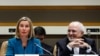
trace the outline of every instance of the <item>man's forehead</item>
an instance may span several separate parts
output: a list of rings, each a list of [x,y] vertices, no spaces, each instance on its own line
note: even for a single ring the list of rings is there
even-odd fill
[[[72,28],[70,27],[75,28],[79,28],[80,25],[76,24],[71,24],[67,27]]]
[[[76,22],[73,22],[68,25],[70,26],[80,26],[80,23]]]
[[[73,25],[69,25],[68,29],[76,30],[80,30],[80,29],[79,25],[77,25],[71,24]]]

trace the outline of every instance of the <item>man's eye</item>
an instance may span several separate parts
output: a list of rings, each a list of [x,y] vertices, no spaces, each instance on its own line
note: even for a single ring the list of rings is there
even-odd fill
[[[69,33],[71,30],[68,30]]]
[[[72,30],[72,32],[77,32],[74,30]]]

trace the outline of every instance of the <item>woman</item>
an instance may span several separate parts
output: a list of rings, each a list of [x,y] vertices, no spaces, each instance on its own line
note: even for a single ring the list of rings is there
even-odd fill
[[[43,54],[43,50],[39,47],[41,47],[40,41],[38,39],[34,38],[33,37],[33,31],[32,20],[31,22],[30,18],[26,17],[22,17],[22,19],[21,17],[17,23],[16,31],[16,35],[12,38],[8,40],[8,46],[7,47],[6,56],[14,56],[16,54]]]

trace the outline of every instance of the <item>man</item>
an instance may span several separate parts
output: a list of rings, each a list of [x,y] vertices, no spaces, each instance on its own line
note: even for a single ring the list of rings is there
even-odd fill
[[[63,39],[58,41],[56,44],[57,49],[56,56],[70,56],[74,54],[91,54],[96,52],[97,51],[96,48],[96,44],[94,40],[89,38],[84,37],[85,28],[81,22],[77,21],[74,21],[70,23],[68,27],[68,33],[67,37],[66,37]]]
[[[43,51],[45,55],[46,54],[52,55],[53,49],[54,48],[49,45],[45,43],[44,44],[44,39],[46,35],[46,32],[44,28],[39,26],[34,28],[35,38],[36,36],[39,40],[40,39],[42,47],[43,47]]]

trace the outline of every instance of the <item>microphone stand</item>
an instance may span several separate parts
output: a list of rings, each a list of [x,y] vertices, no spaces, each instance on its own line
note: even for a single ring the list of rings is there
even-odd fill
[[[91,35],[91,30],[87,30],[87,34],[89,38]],[[91,49],[91,53],[96,54],[94,55],[98,54],[92,50]]]
[[[52,53],[44,48],[35,43],[34,44],[45,51],[51,55],[52,55]]]
[[[60,51],[58,47],[58,56],[60,56]]]

